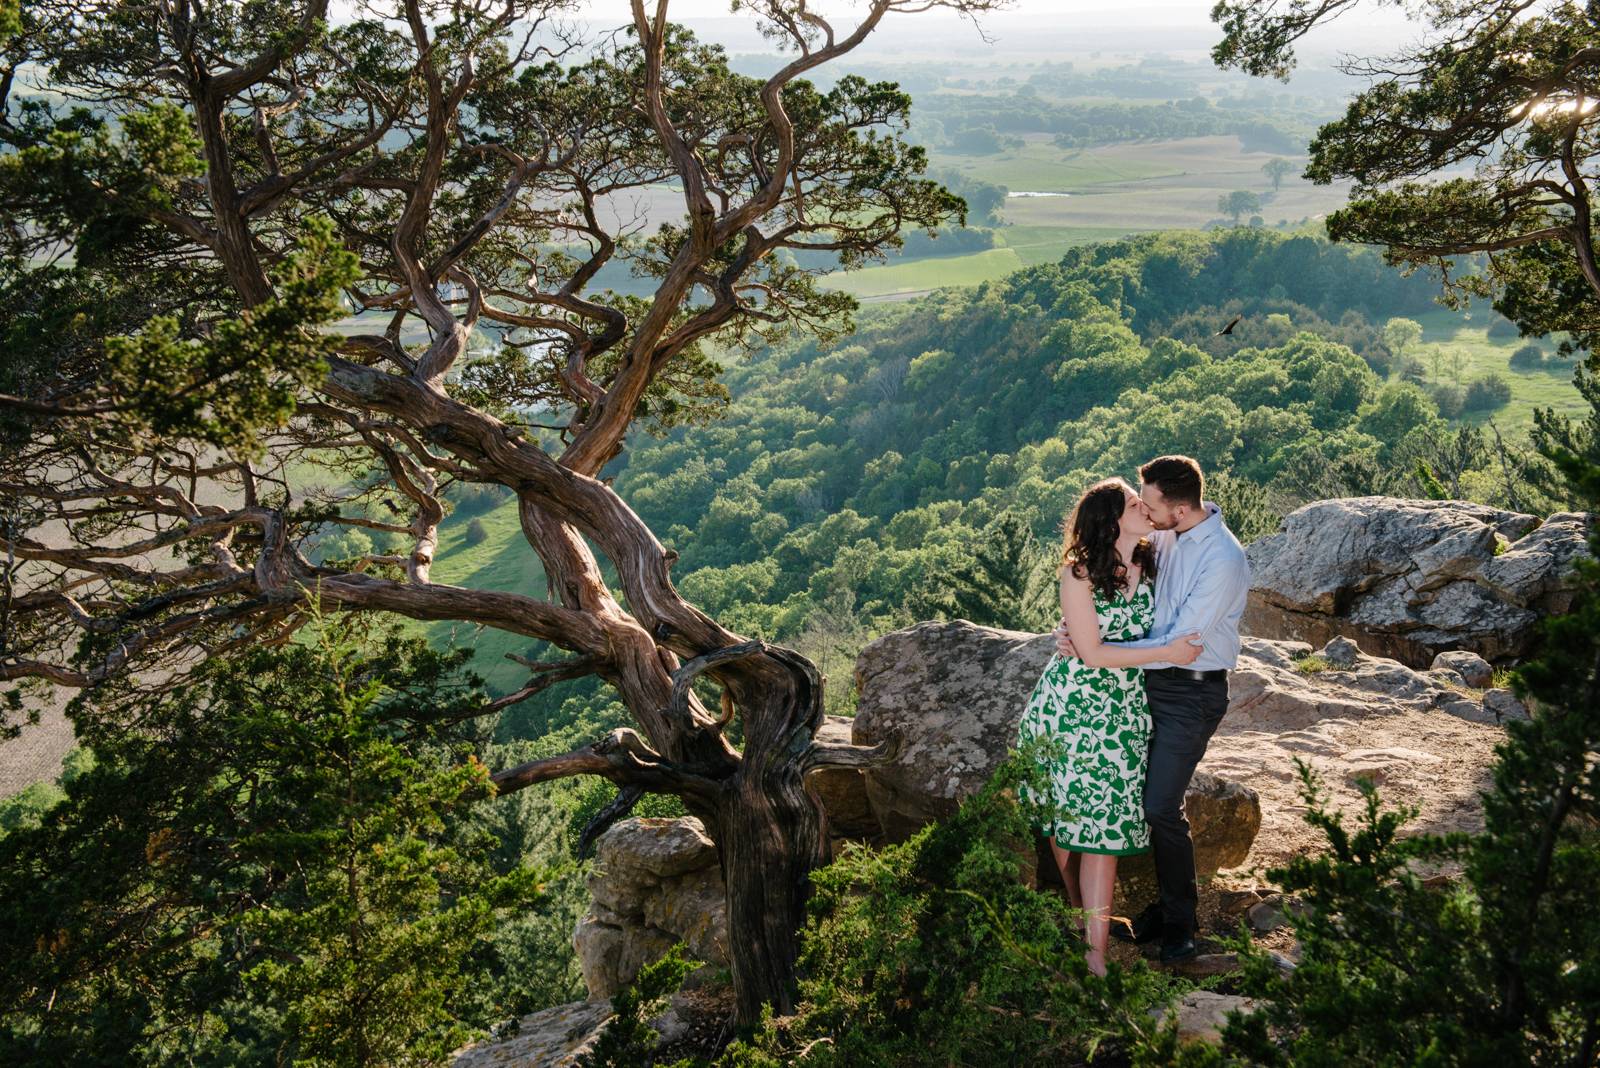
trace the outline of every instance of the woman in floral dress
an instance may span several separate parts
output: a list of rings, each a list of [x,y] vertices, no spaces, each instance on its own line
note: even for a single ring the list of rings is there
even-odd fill
[[[1161,647],[1129,649],[1107,644],[1141,638],[1153,623],[1154,550],[1145,538],[1153,528],[1138,494],[1122,479],[1107,479],[1088,488],[1065,523],[1065,547],[1059,572],[1062,615],[1078,656],[1052,655],[1032,693],[1019,724],[1018,742],[1048,745],[1040,754],[1048,794],[1040,797],[1024,783],[1020,796],[1042,806],[1043,824],[1072,905],[1085,911],[1089,969],[1104,976],[1109,914],[1118,857],[1146,852],[1150,842],[1141,802],[1151,724],[1140,665],[1150,663],[1191,664],[1202,650],[1191,633]]]

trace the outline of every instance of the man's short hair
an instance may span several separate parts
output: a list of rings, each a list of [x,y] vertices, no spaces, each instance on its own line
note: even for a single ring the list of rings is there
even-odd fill
[[[1145,484],[1155,486],[1166,500],[1173,504],[1187,504],[1195,508],[1201,508],[1204,489],[1204,478],[1199,463],[1190,457],[1181,455],[1169,455],[1156,458],[1143,465],[1139,470],[1141,481]]]

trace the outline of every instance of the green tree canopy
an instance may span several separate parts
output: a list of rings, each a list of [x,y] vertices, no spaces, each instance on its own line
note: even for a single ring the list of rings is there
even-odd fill
[[[1261,210],[1260,196],[1255,193],[1245,190],[1236,190],[1218,197],[1218,210],[1237,223],[1240,217],[1248,213],[1255,213]]]
[[[538,907],[542,873],[519,868],[497,875],[490,862],[496,842],[466,818],[469,805],[494,793],[461,725],[489,702],[460,671],[463,654],[438,654],[422,641],[353,633],[356,616],[307,629],[302,643],[211,660],[177,687],[108,686],[76,704],[77,729],[96,754],[95,766],[65,783],[66,799],[46,813],[40,826],[0,837],[0,948],[9,963],[0,980],[0,1058],[9,1063],[440,1064],[474,1029],[463,1019],[498,1010],[477,989],[492,962],[486,939],[496,914]]]

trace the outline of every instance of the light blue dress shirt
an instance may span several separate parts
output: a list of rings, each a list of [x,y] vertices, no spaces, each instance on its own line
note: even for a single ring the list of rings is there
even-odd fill
[[[1240,649],[1239,626],[1248,595],[1250,576],[1245,551],[1224,523],[1220,509],[1214,502],[1202,502],[1209,516],[1184,533],[1158,529],[1150,535],[1157,559],[1153,628],[1145,638],[1115,644],[1140,648],[1164,645],[1182,634],[1198,631],[1205,650],[1188,668],[1195,670],[1234,669]],[[1180,666],[1166,662],[1144,664],[1145,669]]]

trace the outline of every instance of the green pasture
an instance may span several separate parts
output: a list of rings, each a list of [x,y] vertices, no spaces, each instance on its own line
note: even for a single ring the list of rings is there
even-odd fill
[[[1582,416],[1589,408],[1572,382],[1573,359],[1550,359],[1542,369],[1510,369],[1509,356],[1532,338],[1488,339],[1486,323],[1495,317],[1486,306],[1479,305],[1468,320],[1462,313],[1443,308],[1413,317],[1423,326],[1423,339],[1416,351],[1406,354],[1419,359],[1428,370],[1428,381],[1462,385],[1490,373],[1499,374],[1510,385],[1512,398],[1508,405],[1490,412],[1471,413],[1465,421],[1482,425],[1492,418],[1501,428],[1524,429],[1532,426],[1534,409],[1549,408],[1573,416]],[[1450,359],[1454,353],[1462,356],[1458,378]],[[1538,341],[1548,353],[1554,353],[1555,340]]]
[[[513,498],[475,516],[451,515],[442,526],[432,574],[434,582],[465,587],[521,593],[543,599],[545,592],[545,579],[539,559],[522,535],[516,502]],[[426,632],[436,643],[474,649],[474,668],[496,693],[511,692],[527,681],[527,669],[505,658],[507,653],[526,654],[535,640],[504,631],[453,622],[426,624]],[[480,520],[488,537],[476,545],[467,545],[466,532],[473,518]]]
[[[1128,182],[1181,173],[1181,168],[1169,162],[1114,150],[1133,146],[1112,146],[1107,149],[1059,149],[1049,140],[1027,140],[1021,148],[996,154],[972,155],[931,151],[930,162],[936,168],[952,168],[971,177],[1003,185],[1013,192],[1029,191],[1067,192],[1097,185]]]
[[[1136,231],[1121,227],[1064,227],[1011,225],[997,231],[997,241],[1007,248],[1014,251],[1025,266],[1056,262],[1069,249],[1077,246],[1118,239]]]
[[[959,256],[926,258],[845,272],[833,272],[823,277],[822,285],[862,298],[894,296],[907,297],[943,287],[973,285],[1005,276],[1027,266],[1016,250],[1009,248],[996,248]]]

